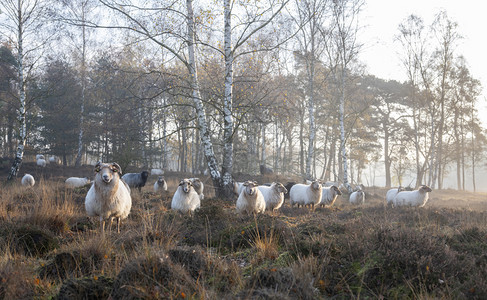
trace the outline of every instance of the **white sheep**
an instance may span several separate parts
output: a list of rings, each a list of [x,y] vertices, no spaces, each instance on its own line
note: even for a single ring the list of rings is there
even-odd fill
[[[172,199],[171,205],[171,209],[190,214],[196,209],[200,207],[200,198],[194,188],[191,179],[186,178],[181,180],[177,189]]]
[[[49,156],[49,163],[57,164],[61,164],[61,159],[59,157],[55,156],[51,156],[50,158]]]
[[[233,191],[237,196],[239,196],[244,187],[244,182],[238,182],[234,181],[233,186],[234,186]]]
[[[29,186],[31,187],[35,185],[35,180],[33,176],[29,174],[25,174],[22,178],[21,180],[21,184],[24,186]]]
[[[414,206],[423,207],[426,203],[428,201],[429,195],[428,193],[432,191],[432,189],[425,185],[421,185],[417,190],[411,191],[402,191],[398,193],[393,200],[393,206]]]
[[[316,180],[311,182],[309,185],[305,184],[297,184],[293,185],[290,191],[290,203],[292,207],[296,204],[299,207],[304,205],[308,206],[309,204],[313,209],[315,204],[317,204],[321,201],[322,193],[322,184]]]
[[[349,201],[352,204],[359,205],[365,203],[365,193],[364,191],[359,189],[360,190],[355,191],[350,194]]]
[[[200,199],[200,200],[204,200],[204,195],[203,193],[204,189],[204,185],[202,181],[198,178],[190,178],[193,184],[193,186],[198,195],[199,195]]]
[[[154,192],[158,193],[162,193],[167,191],[167,183],[165,180],[164,176],[159,176],[157,181],[154,184]]]
[[[36,156],[36,160],[43,159],[45,159],[44,155],[40,154],[37,154]]]
[[[236,211],[239,213],[248,213],[246,214],[255,213],[263,213],[266,208],[266,203],[264,197],[262,193],[259,189],[257,183],[253,181],[247,181],[243,183],[243,188],[237,200],[236,205]]]
[[[113,219],[117,218],[117,231],[119,234],[121,220],[127,218],[131,210],[132,202],[129,186],[124,181],[120,179],[122,172],[121,167],[116,163],[106,163],[98,162],[95,166],[95,177],[93,183],[86,196],[85,201],[85,208],[89,217],[94,217],[98,216],[100,221],[100,229],[103,236],[106,219],[110,219],[110,231]]]
[[[265,200],[266,206],[266,210],[275,211],[281,207],[284,202],[284,194],[287,193],[287,189],[279,182],[274,182],[269,186],[261,185],[257,187],[263,195]]]
[[[162,169],[154,168],[152,169],[151,170],[151,175],[153,175],[160,176],[164,174],[164,171]]]
[[[77,177],[70,177],[65,180],[65,182],[66,186],[71,188],[82,187],[91,183],[91,180],[87,177],[83,178]]]
[[[386,194],[386,201],[387,205],[392,205],[395,197],[399,192],[404,191],[404,189],[403,187],[399,187],[397,188],[389,189]]]
[[[334,204],[336,200],[339,195],[342,195],[342,193],[338,188],[337,186],[334,185],[330,186],[322,187],[322,195],[321,200],[319,204],[322,207],[330,207]]]
[[[45,159],[39,158],[41,159],[37,159],[36,163],[37,165],[42,167],[46,167],[46,165],[47,163]]]

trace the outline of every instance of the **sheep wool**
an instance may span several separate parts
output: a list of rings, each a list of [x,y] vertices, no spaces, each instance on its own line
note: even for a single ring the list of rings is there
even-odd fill
[[[338,196],[342,194],[338,187],[334,185],[326,187],[322,187],[322,197],[320,203],[319,203],[321,207],[331,207],[335,202]]]
[[[29,174],[26,174],[22,177],[21,182],[22,186],[27,186],[31,187],[35,185],[35,180],[33,176]]]
[[[264,198],[266,205],[266,210],[275,211],[281,207],[284,202],[284,194],[287,193],[287,189],[279,182],[273,182],[270,186],[266,186],[262,185],[258,186],[258,188],[262,194]]]
[[[404,190],[402,187],[398,187],[398,188],[389,189],[386,194],[386,201],[387,205],[392,205],[395,197],[398,193]]]
[[[322,195],[322,185],[317,179],[309,184],[297,184],[293,185],[290,191],[290,200],[291,206],[297,205],[298,207],[306,205],[306,206],[310,205],[312,208],[321,201]]]
[[[164,176],[159,176],[157,181],[154,184],[154,192],[159,193],[161,193],[167,191],[167,183],[165,180]]]
[[[85,178],[75,177],[70,177],[65,180],[65,182],[66,186],[72,188],[81,187],[91,183],[90,179],[86,177]]]
[[[172,199],[171,205],[171,209],[185,213],[191,213],[195,210],[200,207],[200,198],[194,188],[191,179],[186,178],[181,180],[177,189]]]
[[[46,165],[47,163],[45,159],[39,158],[41,159],[37,159],[36,163],[37,165],[42,167],[46,167]]]
[[[193,186],[198,195],[199,195],[200,199],[200,200],[204,200],[204,195],[203,193],[204,189],[204,185],[202,181],[198,178],[190,178],[193,184]]]
[[[149,174],[147,171],[144,171],[140,173],[126,173],[126,174],[122,176],[122,180],[126,183],[127,183],[130,188],[137,188],[140,192],[142,187],[144,187],[147,181]]]
[[[365,192],[361,190],[357,190],[359,191],[355,191],[350,195],[349,202],[352,204],[358,205],[366,203],[365,202]]]
[[[402,191],[398,193],[393,200],[393,206],[411,206],[424,207],[427,202],[429,198],[429,194],[427,194],[433,190],[425,185],[421,185],[417,190],[411,191]]]
[[[266,208],[266,203],[263,195],[259,189],[257,183],[253,181],[247,181],[243,183],[243,188],[237,200],[236,205],[236,209],[238,213],[244,213],[248,214],[255,213],[263,213]]]
[[[101,234],[104,234],[105,222],[110,219],[110,229],[114,217],[117,221],[117,231],[119,234],[121,220],[127,218],[131,210],[132,202],[129,186],[123,181],[119,179],[122,172],[120,166],[116,163],[106,163],[98,162],[95,166],[95,178],[85,198],[85,208],[89,217],[99,217]]]

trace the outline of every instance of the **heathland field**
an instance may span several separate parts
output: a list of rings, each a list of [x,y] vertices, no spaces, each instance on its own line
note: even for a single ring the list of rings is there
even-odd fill
[[[166,174],[170,191],[161,197],[151,190],[156,177],[151,176],[141,193],[132,190],[133,204],[131,214],[122,225],[120,235],[113,231],[100,238],[98,222],[87,217],[83,206],[88,187],[69,189],[62,184],[67,176],[91,176],[92,167],[75,170],[58,166],[40,170],[26,163],[20,172],[30,172],[38,181],[33,188],[20,187],[20,180],[5,186],[6,168],[0,170],[0,299],[290,299],[357,298],[380,299],[438,298],[449,299],[487,299],[487,195],[453,190],[433,191],[425,208],[394,208],[384,205],[385,189],[366,187],[366,204],[354,207],[347,203],[348,195],[341,196],[332,208],[290,208],[288,201],[276,215],[269,213],[256,216],[239,216],[235,211],[235,199],[227,201],[213,198],[209,179],[203,178],[207,192],[201,208],[191,217],[170,211],[171,197],[184,174]],[[258,182],[284,181],[288,178],[256,177]]]

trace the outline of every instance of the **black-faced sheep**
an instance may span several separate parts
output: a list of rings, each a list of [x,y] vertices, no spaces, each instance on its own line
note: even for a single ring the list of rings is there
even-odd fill
[[[290,202],[291,206],[297,205],[298,207],[306,205],[307,207],[309,204],[312,208],[321,201],[322,193],[322,187],[321,183],[317,180],[311,182],[309,185],[305,184],[297,184],[293,185],[290,191]]]
[[[393,206],[414,206],[423,207],[427,202],[429,198],[429,194],[427,194],[433,190],[425,185],[421,185],[417,190],[411,191],[402,191],[398,193],[393,200]]]
[[[35,185],[35,180],[33,176],[29,174],[26,174],[22,177],[21,182],[22,186],[27,186],[31,187]]]
[[[171,209],[179,211],[185,213],[192,213],[196,209],[200,207],[200,198],[194,188],[191,180],[186,178],[181,180],[177,189],[172,199],[171,205]]]
[[[116,163],[105,163],[99,162],[94,166],[95,178],[93,183],[85,198],[85,208],[89,217],[99,217],[101,233],[104,234],[105,222],[110,218],[110,230],[113,218],[117,218],[117,232],[120,233],[120,224],[121,220],[127,218],[130,212],[132,203],[129,186],[122,180],[119,179],[122,172],[120,166]]]
[[[287,190],[281,183],[277,182],[273,182],[270,186],[266,186],[264,185],[258,186],[259,190],[263,194],[266,205],[266,210],[274,211],[279,209],[281,207],[284,202],[284,195],[287,191]]]
[[[162,193],[167,191],[167,183],[165,180],[164,176],[159,176],[157,181],[154,184],[154,192],[158,193]]]
[[[122,176],[122,180],[126,182],[130,188],[137,188],[140,192],[142,187],[144,187],[147,181],[149,174],[147,171],[144,171],[140,173],[126,173],[126,174]]]
[[[236,205],[236,211],[239,213],[248,213],[246,214],[255,213],[263,213],[266,208],[266,203],[263,195],[259,189],[257,183],[253,181],[247,181],[243,183],[243,188],[237,200]]]

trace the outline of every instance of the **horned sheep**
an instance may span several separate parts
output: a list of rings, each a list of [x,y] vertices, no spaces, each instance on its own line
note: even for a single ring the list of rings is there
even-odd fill
[[[322,187],[321,183],[317,180],[311,182],[311,184],[297,184],[293,185],[290,191],[290,202],[291,206],[297,205],[298,207],[304,205],[308,206],[309,204],[312,208],[321,201],[322,195]]]
[[[236,209],[238,213],[248,213],[246,214],[255,213],[263,213],[266,208],[266,203],[263,195],[261,191],[259,190],[258,185],[255,181],[247,181],[243,183],[243,188],[237,200],[236,205]]]
[[[429,198],[429,194],[427,194],[433,190],[425,185],[421,185],[417,190],[411,191],[402,191],[398,193],[393,200],[393,206],[414,206],[423,207],[427,202]]]
[[[167,183],[164,177],[165,176],[159,176],[157,181],[154,184],[154,192],[159,193],[166,192],[168,188],[167,185]]]
[[[121,167],[116,163],[105,163],[99,162],[94,166],[95,178],[85,198],[85,208],[89,217],[99,217],[101,233],[104,234],[105,222],[110,218],[110,229],[114,217],[117,221],[117,231],[119,234],[121,220],[127,218],[131,210],[132,202],[129,186],[124,181],[119,179],[122,173]]]
[[[171,205],[171,209],[185,213],[192,213],[196,209],[200,207],[200,198],[194,188],[191,179],[186,178],[181,180],[177,189],[172,199]]]

